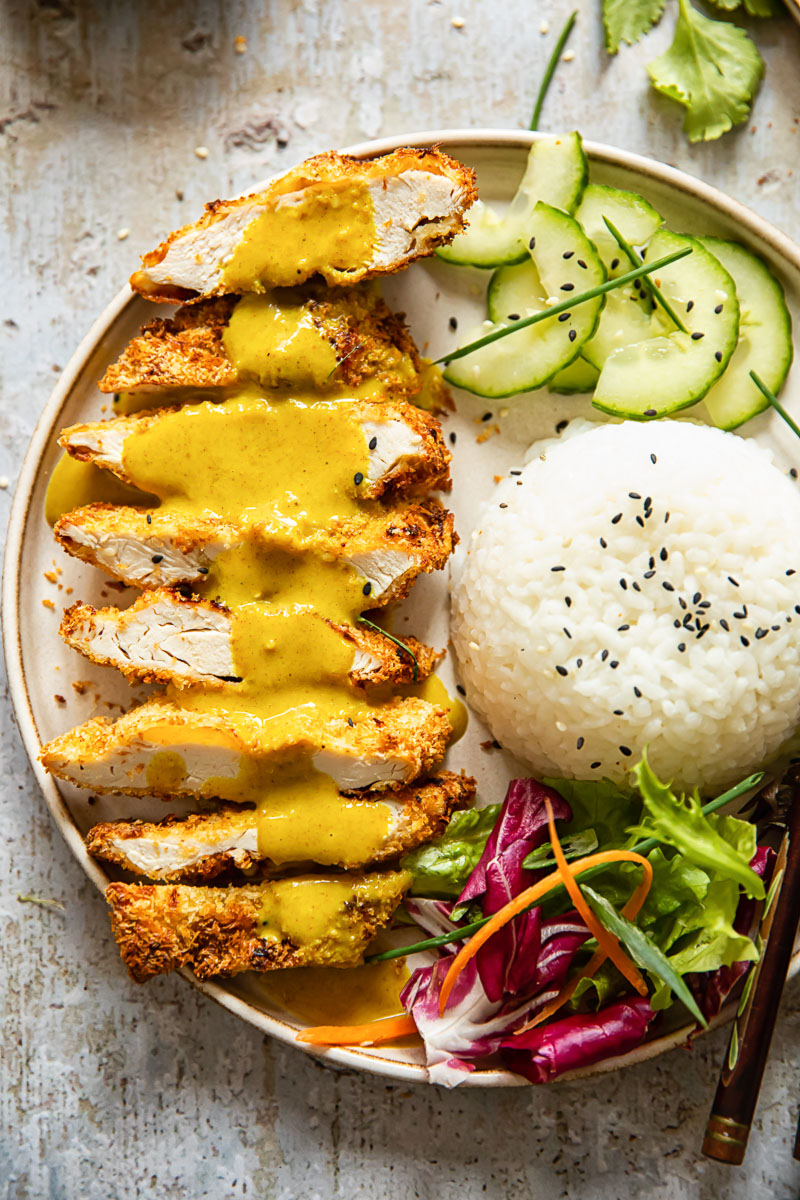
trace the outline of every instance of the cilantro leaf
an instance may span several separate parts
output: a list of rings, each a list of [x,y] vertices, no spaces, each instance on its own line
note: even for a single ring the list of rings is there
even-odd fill
[[[749,117],[749,105],[764,69],[764,62],[745,31],[723,21],[711,20],[693,8],[688,0],[679,0],[679,15],[673,42],[669,50],[650,63],[647,69],[656,90],[682,104],[687,110],[683,127],[691,142],[714,139]]]
[[[616,54],[622,41],[631,46],[656,23],[661,19],[666,0],[603,0],[603,18],[606,47],[609,54]]]

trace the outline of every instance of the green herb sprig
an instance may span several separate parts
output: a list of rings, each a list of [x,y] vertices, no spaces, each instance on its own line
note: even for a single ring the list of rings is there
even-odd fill
[[[450,932],[426,939],[408,946],[399,947],[365,958],[367,962],[387,961],[468,939],[490,920],[490,917],[483,917],[464,926],[459,927]],[[763,771],[750,776],[701,808],[705,817],[733,801],[757,785],[763,779]],[[657,838],[646,838],[636,843],[631,849],[635,853],[645,856],[653,850],[659,843]],[[585,870],[581,877],[581,883],[587,882],[605,869],[604,864]],[[564,887],[561,885],[550,894],[555,895]],[[523,911],[528,911],[537,906],[535,902]]]
[[[775,395],[771,390],[757,374],[756,372],[751,370],[749,374],[753,382],[772,407],[795,434],[800,438],[800,428],[779,401]]]
[[[419,666],[417,658],[410,648],[406,644],[384,629],[361,615],[358,619],[360,623],[364,624],[373,630],[381,634],[392,642],[406,654],[412,660],[413,673],[412,677],[415,684],[418,680]]]
[[[661,269],[685,257],[692,252],[692,247],[685,247],[651,263],[643,263],[638,267],[624,274],[550,307],[495,331],[465,346],[451,352],[435,360],[436,364],[448,363],[464,357],[494,342],[566,311],[570,311],[575,307]]]
[[[543,104],[562,52],[568,40],[578,14],[578,10],[573,10],[566,22],[557,40],[545,70],[538,92],[529,129],[533,131],[538,131]]]

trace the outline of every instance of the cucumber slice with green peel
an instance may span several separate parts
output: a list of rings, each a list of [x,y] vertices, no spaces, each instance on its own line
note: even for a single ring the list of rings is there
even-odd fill
[[[505,214],[501,216],[478,199],[467,212],[468,229],[456,236],[452,242],[436,251],[440,258],[452,264],[489,268],[524,261],[532,231],[529,226],[537,202],[541,200],[566,212],[572,212],[579,201],[588,177],[588,168],[579,133],[575,132],[559,137],[543,137],[533,144],[529,153],[525,174]]]
[[[589,184],[585,189],[579,206],[574,215],[596,246],[611,278],[628,271],[632,266],[602,219],[607,217],[631,246],[645,246],[663,224],[663,218],[650,203],[637,193],[597,184]]]
[[[592,392],[599,377],[599,371],[580,355],[574,361],[551,378],[547,385],[550,391],[561,394],[576,394]]]
[[[722,264],[734,278],[740,310],[739,336],[735,351],[724,373],[704,397],[704,404],[715,425],[726,430],[733,429],[770,406],[750,377],[750,371],[754,371],[775,395],[779,392],[787,376],[793,357],[791,317],[786,305],[782,288],[763,261],[740,244],[711,237],[698,239]]]
[[[514,324],[514,320],[547,310],[549,299],[553,304],[604,283],[606,272],[594,246],[574,218],[552,206],[538,202],[528,224],[533,245],[528,262],[500,268],[492,278],[489,290],[489,311],[498,319],[485,322],[464,339],[467,343]],[[499,398],[538,388],[573,361],[595,330],[604,300],[602,295],[576,306],[574,310],[522,329],[449,364],[443,375],[449,383],[482,396]]]
[[[603,216],[607,217],[631,246],[647,244],[663,223],[663,218],[645,199],[636,193],[601,185],[590,184],[585,190],[580,206],[575,215],[597,247],[610,279],[625,273],[633,266],[604,223]],[[595,336],[584,349],[583,356],[600,371],[611,353],[625,345],[653,336],[657,331],[651,328],[653,313],[652,300],[643,282],[638,287],[631,285],[610,293]],[[671,321],[664,325],[664,333],[670,333],[674,327]]]
[[[690,245],[692,254],[658,271],[653,280],[685,322],[688,334],[672,327],[672,332],[664,333],[666,317],[659,311],[652,314],[651,331],[656,335],[619,347],[605,359],[594,394],[593,406],[612,415],[637,419],[659,418],[692,405],[702,398],[723,373],[736,347],[739,327],[739,309],[734,281],[721,262],[695,238],[659,229],[647,247],[646,255],[650,262]]]

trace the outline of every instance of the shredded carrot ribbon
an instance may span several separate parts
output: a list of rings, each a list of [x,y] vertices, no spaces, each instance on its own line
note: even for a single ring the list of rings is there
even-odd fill
[[[642,867],[648,879],[647,890],[652,876],[652,868],[648,860],[633,851],[621,850],[609,850],[596,853],[570,864],[564,860],[565,865],[520,893],[501,909],[464,945],[455,957],[445,977],[440,995],[440,1014],[443,1014],[455,982],[467,964],[491,936],[521,912],[534,904],[555,888],[565,882],[565,874],[572,880],[577,876],[596,866],[620,862],[634,862]],[[626,963],[637,975],[646,994],[646,986],[634,965],[626,958]],[[623,954],[618,942],[614,939],[616,949]],[[634,896],[643,891],[641,884]],[[581,895],[581,905],[586,905]],[[647,894],[644,889],[642,899]]]
[[[297,1034],[296,1041],[313,1045],[370,1045],[417,1033],[416,1023],[411,1015],[404,1014],[396,1017],[386,1018],[360,1025],[347,1026],[325,1025],[311,1027]]]
[[[569,1001],[583,978],[593,978],[609,956],[601,943],[587,965],[571,980],[564,985],[554,999],[546,1005],[533,1017],[513,1033],[515,1037],[542,1023]],[[642,878],[622,910],[622,915],[629,920],[634,920],[638,914],[651,887],[653,876],[652,866],[648,861],[643,859],[644,868]],[[549,830],[557,863],[561,867],[559,856],[566,862],[552,816],[552,807],[546,798]]]

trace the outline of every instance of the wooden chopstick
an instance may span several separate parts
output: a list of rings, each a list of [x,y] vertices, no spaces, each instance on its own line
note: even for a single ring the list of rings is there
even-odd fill
[[[743,1162],[782,993],[800,920],[800,786],[794,772],[790,781],[791,799],[786,821],[786,829],[775,865],[761,925],[763,952],[752,978],[748,976],[743,994],[744,999],[733,1025],[727,1053],[707,1126],[702,1151],[707,1156],[736,1166]],[[799,1143],[795,1148],[795,1158],[800,1150]]]

